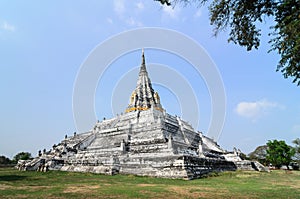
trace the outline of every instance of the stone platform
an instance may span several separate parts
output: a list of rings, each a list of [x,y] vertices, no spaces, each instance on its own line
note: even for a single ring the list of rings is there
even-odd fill
[[[129,104],[124,114],[120,114],[113,118],[108,120],[98,121],[90,131],[67,137],[55,146],[49,151],[45,151],[31,161],[26,162],[22,162],[17,166],[21,170],[37,170],[42,171],[53,170],[57,170],[81,172],[89,172],[107,174],[130,174],[144,176],[191,179],[198,178],[210,172],[233,171],[239,168],[243,168],[250,164],[240,159],[237,153],[233,153],[225,151],[213,140],[205,136],[200,132],[195,130],[190,124],[179,117],[168,114],[162,107],[158,93],[153,90],[150,79],[146,70],[144,52],[142,55],[142,62],[139,74],[136,88],[132,93]]]

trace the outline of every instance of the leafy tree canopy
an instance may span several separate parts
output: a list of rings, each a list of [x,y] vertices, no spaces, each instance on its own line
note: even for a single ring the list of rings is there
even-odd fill
[[[258,146],[254,151],[249,154],[249,159],[252,160],[256,160],[265,165],[266,165],[270,162],[267,162],[266,158],[267,154],[267,149],[268,149],[267,145],[262,145],[264,146]]]
[[[265,18],[268,17],[274,21],[274,26],[270,27],[271,31],[269,32],[270,40],[270,51],[277,51],[281,57],[276,70],[282,72],[285,78],[289,77],[293,78],[293,82],[300,86],[300,5],[300,0],[218,0],[212,0],[209,5],[210,17],[210,21],[214,28],[214,35],[217,35],[221,31],[228,28],[230,29],[228,41],[246,47],[247,50],[257,49],[260,44],[261,29],[256,26],[260,23],[263,23]],[[198,2],[199,6],[201,6],[210,1],[208,0],[154,0],[156,1],[160,1],[161,4],[174,5],[179,2],[189,3],[192,2]]]
[[[4,165],[11,164],[11,160],[8,158],[4,156],[0,156],[0,165]]]
[[[293,142],[296,146],[295,147],[297,152],[300,153],[300,138],[296,138],[298,139],[293,140]]]
[[[295,150],[296,152],[294,158],[298,161],[300,161],[300,138],[296,138],[298,139],[293,140],[293,142],[295,145]]]
[[[267,147],[268,146],[266,159],[276,167],[279,168],[283,165],[284,165],[288,166],[291,161],[292,161],[292,157],[293,157],[295,153],[295,149],[289,146],[284,142],[286,141],[280,141],[276,140],[270,141],[270,139],[267,143]]]
[[[27,152],[21,152],[17,154],[13,157],[13,161],[17,163],[19,159],[20,160],[27,160],[32,158],[31,153]]]

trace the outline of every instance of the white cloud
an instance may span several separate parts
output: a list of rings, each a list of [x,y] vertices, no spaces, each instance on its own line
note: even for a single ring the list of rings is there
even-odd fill
[[[107,18],[106,20],[109,24],[113,24],[113,20],[111,18]]]
[[[142,2],[138,2],[136,5],[136,7],[139,9],[137,10],[141,10],[140,11],[144,9],[144,4]]]
[[[125,12],[125,4],[124,0],[114,0],[114,10],[116,14],[121,15]]]
[[[132,26],[136,26],[140,27],[144,25],[140,22],[131,17],[129,18],[125,21],[127,25]]]
[[[194,15],[195,18],[197,18],[201,17],[202,13],[201,9],[198,9],[196,13]]]
[[[129,7],[127,11],[125,7],[125,0],[114,0],[114,8],[115,14],[119,15],[117,16],[120,21],[124,23],[128,26],[136,27],[140,27],[144,25],[139,21],[137,20],[133,17],[129,15],[131,17],[127,17],[129,13],[132,14],[134,14],[134,12],[129,11],[131,10]],[[138,2],[140,3],[133,4],[132,8],[137,10],[140,11],[144,9],[144,5],[142,2]],[[113,20],[111,18],[107,18],[107,22],[111,24],[113,24]]]
[[[282,108],[282,106],[275,102],[271,102],[265,99],[260,100],[255,102],[240,102],[235,109],[236,113],[241,116],[244,117],[252,119],[254,121],[259,118],[265,115],[273,109],[278,108]]]
[[[13,32],[16,30],[15,26],[14,26],[10,24],[6,21],[4,21],[1,25],[1,29],[8,31]]]
[[[163,12],[170,17],[174,19],[177,18],[180,12],[180,10],[179,6],[177,6],[174,8],[170,6],[164,5],[163,8]]]

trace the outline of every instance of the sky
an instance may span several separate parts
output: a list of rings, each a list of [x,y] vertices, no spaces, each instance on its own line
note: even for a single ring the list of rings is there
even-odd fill
[[[78,129],[77,122],[74,118],[74,105],[73,92],[82,68],[93,52],[106,41],[129,31],[152,27],[176,32],[189,38],[203,48],[205,56],[213,62],[222,81],[226,97],[226,108],[224,125],[218,140],[219,146],[230,151],[234,146],[247,154],[272,139],[284,140],[289,144],[295,139],[300,137],[300,97],[299,88],[289,79],[284,79],[281,73],[275,71],[280,56],[275,52],[267,53],[270,47],[268,43],[269,26],[273,23],[267,19],[261,26],[262,32],[261,45],[258,50],[248,51],[241,47],[227,42],[228,32],[221,32],[217,37],[213,37],[213,28],[209,23],[209,15],[206,7],[199,7],[195,4],[172,7],[163,6],[151,0],[144,1],[138,0],[88,1],[32,1],[0,1],[0,88],[1,94],[0,113],[0,154],[11,158],[18,152],[27,151],[36,156],[38,150],[50,149],[52,145],[60,142],[66,134],[71,135],[76,131],[80,133],[85,130]],[[162,104],[168,113],[180,116],[191,123],[195,129],[206,133],[215,116],[222,113],[212,113],[212,94],[209,89],[214,86],[196,71],[194,66],[186,59],[169,51],[145,46],[146,65],[155,90],[159,92]],[[118,55],[107,67],[105,71],[98,77],[93,104],[96,117],[101,121],[103,117],[110,118],[121,113],[126,109],[130,95],[135,87],[141,58],[141,48]],[[99,66],[106,52],[98,56]],[[170,43],[176,44],[178,41],[170,39]],[[115,51],[113,49],[107,49],[107,53]],[[87,121],[88,125],[97,121]],[[116,49],[123,45],[116,44]],[[126,43],[134,43],[134,39]],[[203,67],[208,62],[203,61]],[[80,108],[85,109],[83,103]]]

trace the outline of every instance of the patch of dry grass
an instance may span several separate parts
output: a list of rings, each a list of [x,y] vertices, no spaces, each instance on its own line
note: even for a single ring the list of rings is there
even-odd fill
[[[217,176],[189,181],[182,180],[166,179],[120,175],[113,176],[85,173],[73,173],[54,171],[45,173],[31,172],[22,172],[12,169],[7,169],[0,168],[0,198],[96,198],[162,198],[166,199],[181,198],[296,198],[300,196],[300,171],[284,172],[286,171],[273,171],[269,173],[249,172],[243,171],[219,173]]]

